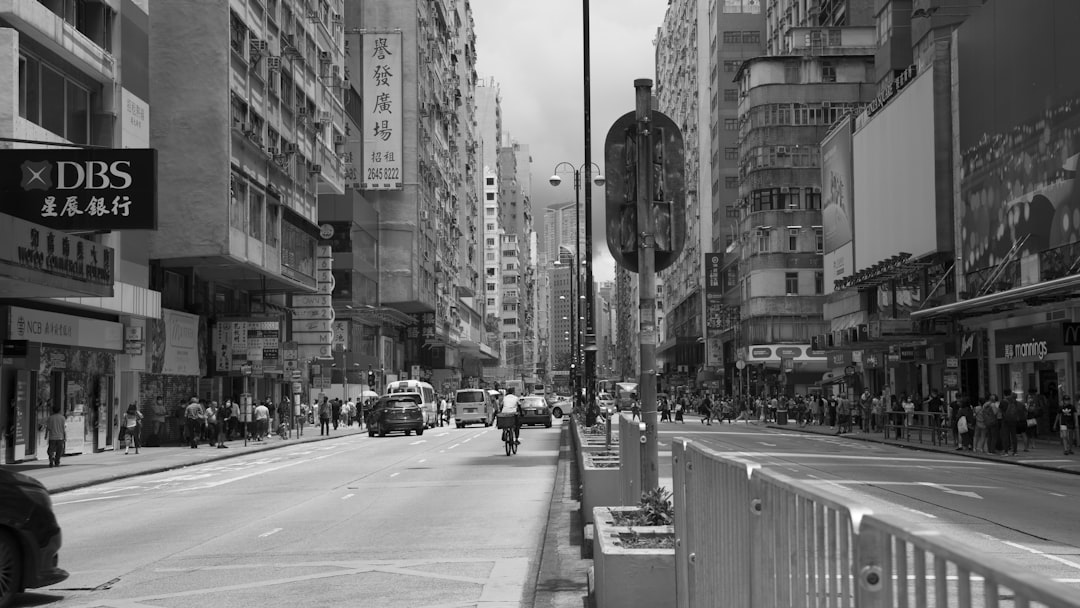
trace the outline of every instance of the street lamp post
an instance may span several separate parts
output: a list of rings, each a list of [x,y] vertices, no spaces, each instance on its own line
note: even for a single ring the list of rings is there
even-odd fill
[[[548,182],[553,186],[559,186],[562,180],[559,174],[560,170],[572,172],[574,181],[575,203],[574,271],[571,286],[572,314],[571,320],[572,342],[572,370],[576,401],[580,396],[580,384],[578,374],[584,367],[585,385],[587,393],[586,403],[591,403],[593,389],[590,381],[591,365],[581,355],[582,346],[581,334],[583,320],[587,340],[592,331],[591,307],[592,295],[592,267],[591,260],[582,260],[580,251],[581,233],[581,172],[585,172],[587,181],[600,187],[606,183],[599,167],[589,162],[579,168],[568,162],[558,162]],[[586,246],[586,256],[591,256],[591,187],[586,189],[586,228],[585,232]],[[586,267],[586,282],[583,288],[580,277],[582,264]],[[596,177],[591,177],[591,171],[595,167],[597,171]],[[585,310],[582,311],[581,300],[585,300]]]

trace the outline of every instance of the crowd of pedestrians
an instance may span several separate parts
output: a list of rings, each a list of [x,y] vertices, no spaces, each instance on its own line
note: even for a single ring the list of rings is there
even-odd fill
[[[854,397],[843,394],[810,393],[805,395],[733,396],[702,390],[678,389],[673,394],[661,393],[656,397],[660,422],[685,423],[687,415],[695,416],[701,424],[710,425],[714,422],[780,423],[804,426],[826,426],[836,434],[856,432],[883,433],[894,439],[911,439],[912,431],[929,431],[938,443],[953,446],[955,450],[1004,456],[1013,456],[1034,450],[1036,437],[1048,435],[1059,439],[1064,455],[1073,454],[1076,446],[1078,421],[1074,400],[1066,395],[1058,401],[1054,395],[1047,395],[1032,389],[1025,394],[1007,394],[1003,400],[992,394],[983,400],[958,394],[948,403],[940,391],[932,389],[926,398],[910,393],[890,394],[865,391]],[[635,398],[630,409],[633,419],[640,419],[640,407]],[[594,418],[602,418],[602,414],[595,408]]]

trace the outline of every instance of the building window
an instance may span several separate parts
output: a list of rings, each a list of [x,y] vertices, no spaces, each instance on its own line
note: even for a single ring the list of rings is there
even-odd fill
[[[90,137],[90,92],[81,85],[34,57],[20,56],[19,61],[19,78],[18,109],[20,116],[74,143],[86,144]]]
[[[770,251],[770,244],[771,230],[763,228],[757,229],[757,249],[758,253],[766,253]]]
[[[724,118],[724,129],[728,131],[734,131],[738,130],[738,118]]]
[[[820,295],[824,295],[824,272],[820,271],[814,273],[815,290],[815,294]]]
[[[800,82],[800,65],[797,63],[786,63],[784,69],[784,82],[788,84],[796,84]]]
[[[724,151],[724,156],[725,160],[738,160],[738,147],[726,147]]]
[[[738,89],[730,88],[724,90],[723,98],[725,102],[736,102],[738,99]]]
[[[725,176],[725,189],[738,189],[738,176]]]
[[[820,191],[816,188],[808,187],[804,189],[804,208],[810,210],[821,210],[821,198]]]
[[[494,216],[496,211],[497,210],[493,207],[489,207],[485,209],[485,214],[489,216]]]
[[[785,289],[787,295],[798,295],[798,273],[790,272],[785,274]]]
[[[832,83],[836,82],[836,69],[834,64],[830,61],[822,61],[821,67],[822,73],[822,82],[827,82]]]
[[[798,251],[798,237],[800,230],[799,228],[788,228],[788,239],[787,243],[788,247],[788,251]]]
[[[487,306],[492,307],[496,306],[495,299],[496,298],[487,298]],[[494,287],[492,287],[491,290],[494,290]]]
[[[279,241],[278,237],[279,229],[280,207],[275,204],[268,204],[266,210],[266,228],[265,241],[267,246],[272,247],[278,247]]]
[[[487,186],[494,186],[495,184],[495,178],[493,177],[488,177],[484,179]]]
[[[815,237],[815,250],[819,253],[823,252],[824,248],[824,243],[823,230],[820,226],[814,229]]]
[[[489,201],[494,201],[495,199],[495,193],[493,192],[489,192],[485,193],[485,199]]]
[[[234,173],[231,177],[230,190],[230,227],[242,230],[244,228],[245,210],[247,203],[247,184],[240,176]]]
[[[485,230],[489,232],[493,232],[497,229],[494,223],[487,223],[485,226]]]
[[[723,34],[723,44],[736,44],[740,43],[742,39],[741,32],[735,31],[725,31]]]
[[[495,240],[494,238],[487,238],[486,241],[486,246],[490,247],[494,247],[496,245]]]
[[[741,60],[724,60],[724,71],[731,73],[737,72],[742,62]]]
[[[760,44],[760,35],[761,35],[759,31],[743,31],[742,34],[742,42],[745,44]]]
[[[249,221],[247,222],[248,234],[252,237],[258,239],[262,239],[263,203],[263,194],[252,191],[249,195]]]
[[[841,31],[840,29],[829,29],[827,33],[828,41],[828,46],[835,47],[842,46]]]

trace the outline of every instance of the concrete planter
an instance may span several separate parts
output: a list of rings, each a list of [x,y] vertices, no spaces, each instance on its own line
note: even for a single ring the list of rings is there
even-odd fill
[[[621,505],[620,473],[618,456],[600,455],[589,452],[579,453],[581,465],[582,503],[581,507],[582,514],[586,524],[592,523],[593,511],[595,507],[612,506],[617,506]]]
[[[654,536],[674,536],[674,526],[653,526],[637,527],[615,526],[611,513],[621,511],[635,511],[637,507],[598,507],[593,510],[594,527],[593,546],[593,591],[596,608],[619,608],[629,606],[646,606],[658,608],[676,607],[675,548],[661,549],[627,548],[622,545],[622,536],[636,532],[639,537]]]

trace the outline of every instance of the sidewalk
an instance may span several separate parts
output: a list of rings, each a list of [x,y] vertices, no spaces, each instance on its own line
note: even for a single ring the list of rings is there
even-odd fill
[[[258,442],[235,440],[226,442],[227,449],[218,449],[202,441],[196,450],[186,446],[156,447],[142,447],[136,455],[133,449],[128,455],[121,449],[65,456],[61,460],[61,467],[49,468],[48,458],[7,465],[0,465],[3,469],[28,475],[42,482],[50,493],[58,493],[140,475],[151,474],[293,445],[365,433],[355,423],[352,427],[340,426],[337,430],[331,429],[329,436],[319,436],[319,425],[305,425],[303,437],[298,437],[294,434],[288,439],[282,439],[276,434]]]
[[[910,440],[887,437],[881,432],[872,433],[859,430],[850,433],[836,434],[836,427],[809,425],[803,426],[792,422],[783,426],[772,421],[766,424],[771,429],[836,436],[856,440],[881,443],[916,450],[929,451],[1040,469],[1080,474],[1080,454],[1064,455],[1060,439],[1056,433],[1043,435],[1035,439],[1034,450],[1027,452],[1023,452],[1023,439],[1019,440],[1018,456],[1000,456],[958,450],[950,443],[946,445],[935,445],[928,431],[924,431],[921,438],[913,431]]]

